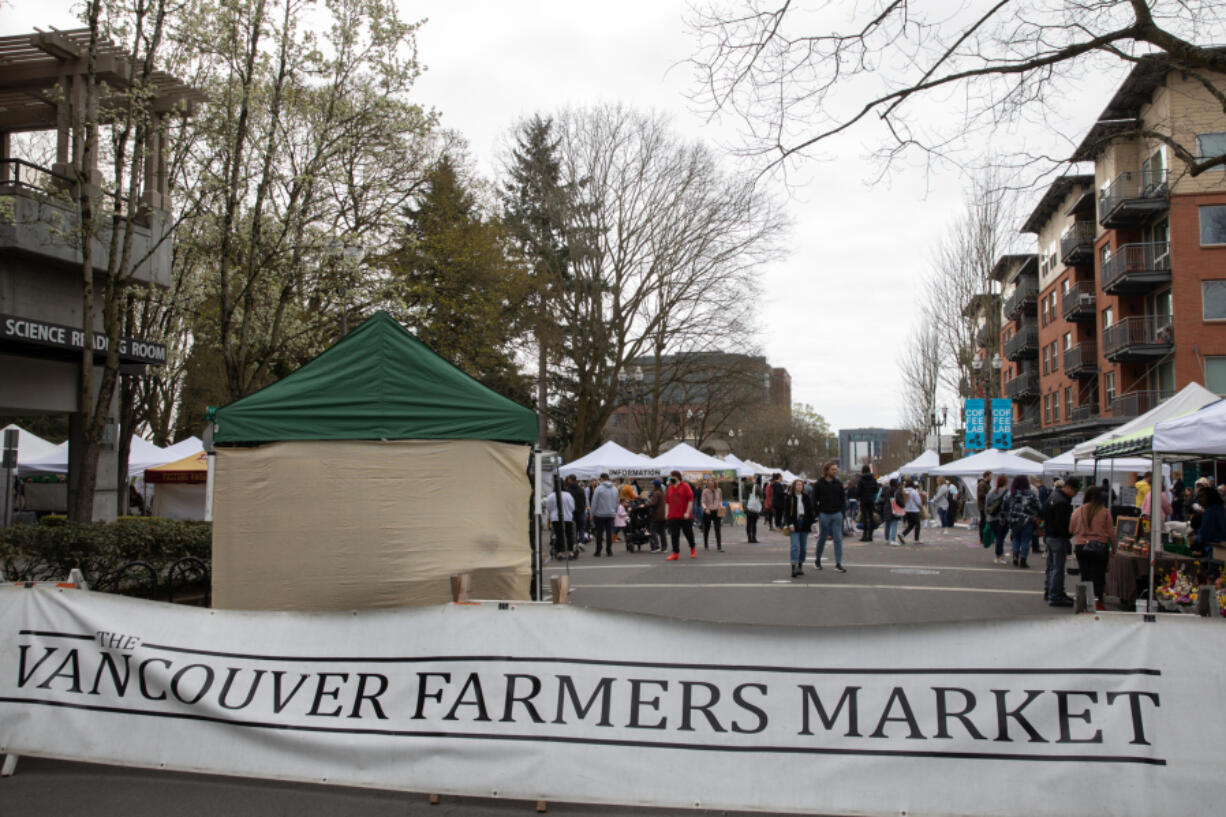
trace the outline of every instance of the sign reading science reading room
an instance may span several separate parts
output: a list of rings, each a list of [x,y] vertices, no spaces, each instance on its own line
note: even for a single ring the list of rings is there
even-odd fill
[[[900,807],[928,814],[1056,814],[1085,799],[1084,774],[1118,770],[1084,807],[1114,814],[1150,814],[1158,796],[1180,799],[1222,784],[1194,777],[1198,754],[1214,738],[1198,713],[1223,702],[1220,688],[1181,693],[1192,686],[1162,651],[1181,642],[1178,626],[1159,628],[1130,619],[863,629],[853,637],[829,632],[691,624],[538,605],[452,607],[331,615],[292,615],[193,610],[66,590],[0,589],[0,743],[9,751],[107,762],[448,793],[598,802],[805,811],[880,813]],[[1022,763],[1025,795],[1040,789],[1061,808],[1050,809],[999,783]],[[1053,636],[1067,656],[1097,655],[1112,660],[1051,660]],[[599,775],[558,775],[559,766],[601,770]],[[1079,648],[1111,642],[1111,651]]]
[[[0,314],[0,341],[5,341],[51,348],[78,351],[85,347],[86,334],[81,328],[44,322],[17,316]],[[121,338],[119,346],[119,357],[122,362],[161,365],[166,363],[166,349],[164,345],[134,338]],[[109,340],[104,333],[94,332],[91,342],[95,353],[104,354],[109,346]]]

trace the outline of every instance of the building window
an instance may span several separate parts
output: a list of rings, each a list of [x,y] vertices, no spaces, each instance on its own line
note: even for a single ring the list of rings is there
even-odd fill
[[[1212,132],[1197,135],[1197,157],[1202,160],[1219,156],[1226,153],[1226,132]]]
[[[1199,207],[1200,225],[1200,245],[1219,245],[1226,244],[1226,205],[1212,205]]]
[[[1046,299],[1044,298],[1042,302],[1041,315],[1041,326],[1046,326],[1048,322],[1048,304]]]
[[[1104,377],[1104,403],[1109,406],[1114,400],[1116,395],[1115,376],[1115,372],[1107,372]]]
[[[1071,419],[1073,411],[1073,391],[1071,387],[1066,387],[1064,392],[1065,398],[1065,413],[1066,419]]]
[[[1059,423],[1060,419],[1060,409],[1059,394],[1054,392],[1051,396],[1052,400],[1052,419],[1053,423]]]
[[[1044,417],[1044,424],[1051,424],[1051,394],[1046,394],[1043,399]]]
[[[1226,319],[1226,280],[1219,279],[1202,281],[1202,308],[1204,320],[1221,320]]]
[[[1070,290],[1070,280],[1066,278],[1063,281],[1061,287],[1061,295],[1067,295]]]
[[[1071,332],[1065,332],[1063,339],[1063,348],[1066,350],[1070,349],[1072,345],[1072,336]]]
[[[1105,329],[1113,325],[1114,321],[1113,319],[1114,315],[1112,307],[1108,307],[1102,311],[1102,327]]]
[[[1211,391],[1221,395],[1226,395],[1226,356],[1206,356],[1205,361],[1205,385]]]
[[[1110,260],[1111,254],[1110,243],[1109,241],[1100,248],[1100,270]]]
[[[1049,370],[1050,352],[1049,348],[1045,346],[1043,350],[1042,365],[1042,371],[1043,375],[1049,374]]]

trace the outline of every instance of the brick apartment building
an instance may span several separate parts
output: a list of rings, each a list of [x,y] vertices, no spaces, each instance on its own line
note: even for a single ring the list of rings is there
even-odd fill
[[[1005,396],[1015,399],[1015,441],[1055,454],[1145,412],[1192,381],[1226,395],[1226,169],[1215,169],[1193,178],[1158,134],[1195,149],[1199,158],[1226,153],[1226,120],[1220,104],[1199,80],[1168,70],[1156,59],[1139,61],[1073,155],[1073,161],[1093,163],[1093,174],[1063,176],[1052,182],[1021,229],[1036,236],[1036,254],[1003,256],[991,276],[1002,283],[1001,379]],[[1216,87],[1226,91],[1226,77],[1215,77]]]

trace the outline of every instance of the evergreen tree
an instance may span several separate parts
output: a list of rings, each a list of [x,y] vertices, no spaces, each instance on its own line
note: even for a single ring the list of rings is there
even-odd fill
[[[528,384],[515,365],[514,357],[531,284],[525,267],[510,256],[508,235],[500,222],[484,215],[450,157],[445,155],[428,171],[423,191],[416,205],[407,209],[397,248],[387,256],[388,300],[398,317],[428,346],[461,369],[502,394],[527,404],[529,400]]]

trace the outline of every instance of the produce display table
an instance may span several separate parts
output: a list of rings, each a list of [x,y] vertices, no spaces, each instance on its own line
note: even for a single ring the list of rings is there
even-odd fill
[[[1138,579],[1148,576],[1149,555],[1117,551],[1111,555],[1106,576],[1105,593],[1119,598],[1122,605],[1127,608],[1132,608],[1138,596]],[[1197,561],[1197,558],[1164,552],[1158,555],[1155,564],[1155,570],[1157,574],[1188,566]]]

